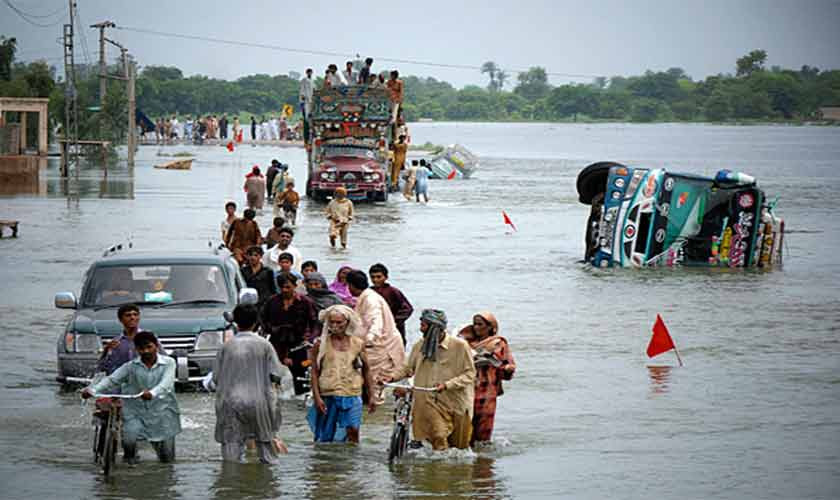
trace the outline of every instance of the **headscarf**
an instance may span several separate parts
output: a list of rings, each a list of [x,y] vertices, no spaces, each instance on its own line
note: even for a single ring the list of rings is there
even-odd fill
[[[257,165],[254,165],[251,172],[246,175],[246,178],[255,177],[260,177],[262,176],[259,168]]]
[[[323,324],[321,335],[319,339],[320,345],[316,361],[316,366],[320,369],[322,360],[325,354],[324,347],[330,335],[328,321],[329,315],[334,312],[338,312],[347,319],[348,323],[345,332],[345,336],[361,336],[362,327],[361,320],[358,314],[348,306],[342,304],[331,306],[321,311],[318,316],[319,319]]]
[[[329,289],[333,291],[344,303],[351,307],[355,307],[356,299],[350,292],[347,283],[343,283],[339,280],[339,276],[343,270],[353,270],[352,266],[343,265],[337,271],[335,280],[330,284]]]
[[[447,318],[445,312],[441,310],[431,309],[424,309],[421,314],[421,321],[425,322],[429,325],[426,331],[423,335],[423,340],[422,351],[424,358],[432,361],[436,361],[436,355],[439,345],[441,334],[445,333],[447,322]]]
[[[304,283],[312,281],[316,281],[321,284],[321,288],[317,288],[309,289],[307,286],[307,296],[317,305],[319,309],[324,309],[334,305],[343,303],[342,301],[332,290],[328,289],[326,280],[322,274],[318,272],[312,272],[305,278]]]
[[[475,335],[474,327],[470,324],[474,338],[473,340],[469,342],[471,346],[477,355],[485,355],[494,352],[500,342],[505,341],[503,337],[499,336],[499,331],[498,322],[495,316],[490,311],[481,311],[473,315],[473,318],[480,317],[489,324],[492,330],[487,337],[480,339]]]
[[[345,187],[341,186],[340,186],[335,189],[335,195],[342,194],[345,196],[347,196],[347,190]]]

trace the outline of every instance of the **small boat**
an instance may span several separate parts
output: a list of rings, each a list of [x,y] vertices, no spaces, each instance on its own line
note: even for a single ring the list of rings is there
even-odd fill
[[[161,164],[155,165],[155,168],[160,169],[183,170],[187,170],[191,169],[191,165],[193,161],[192,157],[187,159],[183,159],[175,160]]]
[[[445,147],[442,151],[431,158],[430,163],[431,170],[430,174],[430,178],[435,179],[448,179],[452,178],[463,179],[469,178],[478,167],[478,158],[459,143]]]
[[[769,202],[753,177],[739,172],[720,170],[713,178],[671,172],[666,170],[629,167],[616,162],[598,162],[584,168],[577,177],[577,189],[580,202],[591,206],[586,228],[585,262],[597,267],[658,267],[693,266],[743,268],[771,268],[782,264],[784,221],[774,214],[775,201]]]

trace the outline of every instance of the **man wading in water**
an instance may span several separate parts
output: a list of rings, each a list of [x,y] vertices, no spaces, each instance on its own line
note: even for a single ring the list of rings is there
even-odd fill
[[[380,380],[387,382],[413,376],[415,387],[435,387],[435,393],[416,391],[414,397],[412,430],[416,441],[428,440],[435,450],[444,450],[450,447],[468,449],[471,440],[474,391],[476,372],[470,348],[464,340],[449,335],[446,330],[447,321],[445,313],[439,310],[425,309],[421,316],[420,329],[423,334],[423,341],[415,344],[407,362],[391,377],[386,377]]]
[[[86,399],[98,394],[119,390],[121,394],[142,394],[138,399],[125,399],[123,403],[124,415],[123,433],[122,437],[125,461],[131,464],[136,463],[136,446],[138,439],[144,439],[151,442],[161,462],[172,462],[175,458],[175,436],[181,432],[180,411],[174,394],[175,360],[167,356],[158,355],[158,341],[153,333],[146,331],[136,333],[133,341],[139,357],[124,364],[110,375],[91,387],[83,390],[81,396]]]
[[[312,352],[311,386],[313,393],[314,405],[310,408],[307,418],[316,442],[348,441],[352,443],[359,443],[359,433],[362,417],[362,387],[365,386],[370,395],[373,389],[363,339],[357,335],[360,324],[360,320],[354,311],[345,305],[335,305],[324,310],[321,316],[324,325],[320,339],[316,342]],[[369,412],[373,413],[376,407],[372,397],[369,406]]]
[[[239,305],[233,310],[234,320],[239,330],[235,337],[226,343],[218,353],[213,378],[216,389],[216,416],[215,439],[220,443],[223,460],[230,462],[245,462],[245,442],[251,439],[255,440],[260,462],[265,463],[275,463],[277,452],[287,453],[286,447],[275,435],[282,421],[272,383],[280,383],[281,367],[274,349],[270,343],[253,332],[256,325],[258,315],[256,307]]]

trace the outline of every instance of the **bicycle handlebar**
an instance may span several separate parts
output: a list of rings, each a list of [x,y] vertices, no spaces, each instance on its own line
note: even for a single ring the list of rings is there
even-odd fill
[[[131,395],[121,394],[106,394],[92,393],[92,396],[96,398],[106,398],[129,399],[136,399],[141,397],[143,393],[140,393]]]
[[[423,392],[437,392],[437,389],[434,387],[419,387],[411,385],[407,385],[392,383],[383,383],[383,386],[397,389],[401,389],[418,391]]]

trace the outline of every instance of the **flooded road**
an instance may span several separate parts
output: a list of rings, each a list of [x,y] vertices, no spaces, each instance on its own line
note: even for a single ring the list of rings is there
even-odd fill
[[[413,143],[462,143],[482,158],[480,170],[471,181],[431,181],[429,206],[394,198],[384,205],[359,206],[347,251],[330,250],[321,205],[304,202],[294,243],[307,259],[314,259],[329,278],[344,262],[365,270],[379,260],[391,269],[391,279],[419,310],[428,306],[445,309],[453,325],[468,321],[476,310],[493,310],[517,360],[518,370],[499,403],[493,444],[474,453],[416,454],[389,469],[385,458],[391,414],[387,407],[365,419],[360,447],[314,446],[298,402],[286,401],[282,432],[291,452],[275,467],[223,465],[212,433],[215,420],[211,394],[179,394],[184,427],[175,465],[159,465],[148,447],[141,448],[141,466],[119,467],[113,480],[103,481],[89,454],[90,408],[55,384],[55,344],[69,314],[52,306],[55,291],[79,291],[84,270],[108,246],[131,238],[137,249],[201,249],[217,239],[225,200],[244,202],[243,177],[254,163],[266,167],[273,157],[288,164],[301,189],[306,176],[304,150],[242,146],[231,154],[222,147],[141,147],[136,168],[90,166],[68,182],[57,179],[57,163],[50,161],[41,193],[0,196],[0,218],[21,220],[20,238],[0,240],[0,319],[0,498],[378,498],[840,498],[840,258],[840,225],[834,204],[840,182],[840,127],[726,127],[695,125],[647,125],[417,124],[412,127]],[[748,172],[774,198],[788,229],[784,270],[771,272],[724,272],[713,270],[596,271],[580,264],[587,207],[577,202],[575,179],[580,168],[600,159],[709,175],[722,168]],[[670,352],[649,363],[644,352],[656,314],[663,316],[687,366],[680,368],[647,365],[676,365]],[[153,164],[178,151],[191,151],[197,156],[191,171],[155,170]],[[520,231],[508,235],[500,211],[506,211]],[[266,230],[272,218],[268,210],[257,219]],[[409,320],[409,330],[417,336],[418,314]]]

